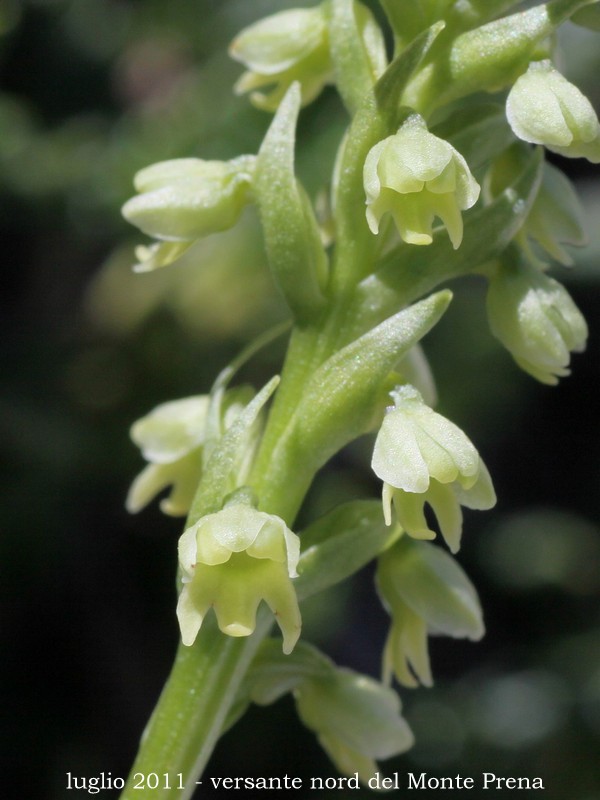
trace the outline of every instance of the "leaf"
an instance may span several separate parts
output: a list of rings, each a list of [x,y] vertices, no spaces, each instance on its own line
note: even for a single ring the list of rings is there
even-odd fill
[[[372,92],[377,77],[376,73],[377,67],[385,69],[385,46],[382,34],[370,11],[355,0],[331,0],[325,5],[328,22],[329,45],[335,72],[335,82],[339,92],[349,112],[353,114],[360,108],[366,95]]]
[[[307,387],[292,419],[288,443],[305,458],[309,457],[317,468],[323,464],[344,445],[373,428],[381,412],[381,396],[386,379],[397,363],[438,321],[450,303],[451,293],[444,290],[394,315],[336,353],[317,369]]]
[[[275,390],[280,380],[278,376],[274,376],[239,414],[220,440],[208,460],[188,517],[186,527],[193,525],[204,515],[219,510],[224,497],[238,487],[238,471],[254,448],[253,429],[261,410]]]
[[[338,506],[305,529],[300,536],[302,550],[298,566],[299,577],[293,582],[300,600],[322,591],[348,578],[372,560],[394,541],[398,534],[398,530],[385,525],[380,501],[368,500],[357,500]]]
[[[313,319],[323,306],[324,299],[322,288],[326,278],[327,258],[322,246],[317,223],[308,198],[298,184],[294,172],[295,130],[300,107],[300,85],[294,82],[284,97],[264,139],[258,155],[254,187],[260,213],[269,264],[276,283],[297,320],[303,322]]]
[[[507,121],[504,106],[490,102],[462,105],[440,123],[432,128],[432,133],[449,142],[465,159],[473,172],[486,165],[496,156],[509,146],[515,140]]]

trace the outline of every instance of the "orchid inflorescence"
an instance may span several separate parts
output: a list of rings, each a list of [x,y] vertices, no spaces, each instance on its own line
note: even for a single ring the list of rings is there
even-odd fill
[[[380,0],[395,43],[392,55],[377,17],[357,0],[326,0],[315,7],[281,11],[244,29],[231,45],[231,55],[246,67],[234,90],[274,116],[258,153],[218,162],[185,157],[151,165],[135,176],[136,195],[122,208],[125,217],[155,241],[136,250],[139,272],[162,268],[175,261],[199,239],[234,227],[246,205],[257,206],[271,274],[289,308],[293,331],[283,371],[256,394],[250,387],[229,387],[239,364],[222,372],[210,393],[164,403],[133,426],[131,435],[149,464],[133,483],[127,506],[135,513],[168,487],[163,512],[188,517],[179,545],[179,620],[183,646],[201,654],[209,645],[224,654],[229,636],[252,644],[239,644],[242,667],[223,677],[222,713],[206,736],[214,742],[224,727],[224,714],[292,692],[301,717],[341,771],[368,781],[379,759],[405,751],[413,741],[391,681],[407,686],[433,683],[426,638],[432,633],[478,640],[485,630],[476,590],[454,557],[461,545],[462,508],[490,509],[496,500],[491,477],[474,444],[460,428],[432,408],[435,398],[431,373],[418,343],[442,316],[452,297],[443,284],[460,275],[479,274],[488,282],[487,310],[491,331],[525,372],[548,385],[569,374],[571,353],[585,349],[587,325],[565,288],[547,274],[553,260],[567,265],[572,258],[563,245],[584,244],[581,206],[568,179],[545,159],[543,147],[562,156],[600,162],[600,125],[590,102],[554,66],[554,30],[570,16],[593,27],[600,13],[594,0],[555,0],[501,17],[515,2],[474,3]],[[344,579],[377,558],[377,589],[392,621],[383,656],[383,683],[339,668],[301,638],[301,600]],[[293,167],[299,110],[336,86],[350,117],[331,178],[331,217],[326,230]],[[358,499],[331,511],[297,534],[291,528],[315,473],[342,448],[363,434],[376,434],[371,468],[382,483],[383,507]],[[283,655],[265,635],[263,600],[283,633]],[[146,742],[161,723],[159,714],[149,727]],[[438,530],[449,550],[432,542]],[[210,619],[221,629],[214,639]]]

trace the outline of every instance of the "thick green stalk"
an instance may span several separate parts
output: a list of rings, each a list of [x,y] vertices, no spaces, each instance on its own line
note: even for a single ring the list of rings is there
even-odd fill
[[[187,800],[198,787],[198,780],[221,734],[225,718],[248,667],[260,643],[270,628],[272,621],[270,614],[260,614],[256,630],[251,637],[240,639],[225,636],[218,629],[214,619],[207,618],[193,647],[179,646],[173,668],[150,720],[143,734],[139,751],[120,800]],[[159,786],[153,789],[147,775],[158,776]]]

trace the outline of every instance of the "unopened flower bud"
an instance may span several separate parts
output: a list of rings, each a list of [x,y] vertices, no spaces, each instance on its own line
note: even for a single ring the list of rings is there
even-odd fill
[[[402,239],[411,244],[424,245],[432,243],[432,228],[435,217],[441,219],[456,250],[462,241],[463,227],[461,211],[472,207],[478,199],[480,188],[472,175],[464,158],[447,142],[429,132],[423,119],[414,113],[405,121],[396,134],[381,141],[370,150],[364,166],[364,183],[367,200],[367,221],[372,232],[377,234],[381,218],[388,212],[392,215]]]
[[[506,109],[508,120],[515,134],[524,141],[545,146],[550,150],[561,155],[572,158],[583,157],[594,163],[600,163],[600,122],[589,100],[554,68],[549,60],[531,63],[527,72],[517,79],[508,96]]]

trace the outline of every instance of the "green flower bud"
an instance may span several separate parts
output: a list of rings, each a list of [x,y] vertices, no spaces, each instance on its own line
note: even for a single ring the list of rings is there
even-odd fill
[[[496,498],[488,471],[472,443],[456,425],[435,412],[425,404],[420,393],[412,386],[406,385],[397,388],[391,395],[395,405],[388,410],[376,439],[372,462],[376,475],[384,481],[383,494],[384,513],[387,524],[391,524],[391,506],[393,501],[400,524],[410,536],[420,539],[432,539],[436,535],[429,528],[424,515],[424,506],[427,502],[434,511],[444,538],[454,553],[459,549],[462,530],[461,505],[475,509],[486,509],[494,506]]]
[[[236,93],[240,94],[251,91],[250,100],[256,106],[268,111],[275,111],[290,85],[296,80],[301,84],[302,104],[306,105],[318,96],[326,84],[331,83],[333,76],[328,44],[327,26],[322,6],[308,9],[291,9],[274,14],[244,29],[231,44],[230,56],[244,64],[248,70],[243,74],[234,87]],[[253,90],[272,84],[276,86],[267,94]]]
[[[303,681],[294,692],[298,713],[303,723],[317,734],[319,742],[341,774],[352,775],[358,771],[359,778],[365,783],[377,773],[376,760],[383,759],[405,752],[412,746],[414,739],[411,731],[401,714],[400,701],[396,693],[372,679],[345,669],[335,669],[331,675]]]
[[[593,163],[600,163],[600,124],[590,101],[554,68],[549,60],[531,63],[528,71],[517,80],[508,96],[506,109],[508,120],[516,136],[525,141],[546,146],[551,151],[570,158],[584,157]]]
[[[384,649],[383,662],[384,680],[389,682],[393,674],[402,685],[413,688],[420,683],[428,687],[433,684],[426,637],[433,634],[478,640],[484,635],[484,628],[481,609],[475,588],[457,562],[446,552],[425,542],[417,542],[404,537],[381,556],[378,563],[377,584],[382,601],[390,613],[392,621]]]
[[[463,226],[461,211],[473,206],[479,197],[479,186],[473,177],[464,158],[447,142],[428,132],[425,122],[419,115],[413,114],[405,121],[396,134],[378,143],[368,153],[364,168],[364,184],[367,200],[367,221],[372,232],[378,233],[380,220],[386,212],[390,212],[403,240],[411,244],[423,245],[431,244],[434,217],[438,217],[446,228],[454,249],[458,248],[462,240]]]
[[[501,263],[490,282],[487,298],[488,316],[492,332],[509,351],[519,366],[542,383],[553,385],[558,384],[558,378],[569,375],[570,352],[582,352],[585,348],[587,337],[587,325],[581,313],[564,287],[525,261],[521,260],[513,264]]]
[[[121,211],[126,219],[147,234],[161,240],[172,242],[190,241],[230,228],[236,223],[244,207],[250,200],[249,188],[252,178],[255,156],[241,156],[228,162],[208,161],[192,158],[177,159],[154,164],[137,173],[134,180],[135,187],[140,194],[126,202]]]
[[[300,635],[301,619],[295,592],[290,579],[295,577],[299,554],[299,539],[279,517],[262,512],[238,502],[202,518],[184,532],[179,541],[179,561],[183,576],[183,587],[176,607],[183,645],[192,646],[207,612],[213,607],[221,632],[236,637],[249,635],[255,630],[257,609],[261,599],[265,601],[274,614],[283,635],[283,649],[285,653],[291,652]]]

